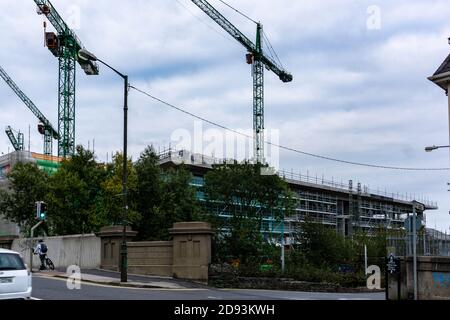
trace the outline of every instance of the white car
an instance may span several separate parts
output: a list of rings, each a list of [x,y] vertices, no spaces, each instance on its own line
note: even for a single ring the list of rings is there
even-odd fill
[[[32,286],[32,277],[23,260],[20,254],[17,252],[0,248],[0,299],[27,299],[31,298]]]

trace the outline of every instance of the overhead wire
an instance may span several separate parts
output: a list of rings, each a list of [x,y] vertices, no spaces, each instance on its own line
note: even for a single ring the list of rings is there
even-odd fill
[[[288,147],[268,141],[263,141],[268,145],[269,145],[288,151],[324,160],[351,165],[381,169],[397,170],[408,171],[449,171],[450,168],[424,168],[402,167],[389,166],[372,164],[338,159],[326,156],[311,153],[290,147]],[[155,96],[132,85],[130,85],[130,89],[131,88],[140,93],[171,108],[207,123],[253,140],[253,137],[237,130],[232,129],[225,126],[216,122],[212,121],[188,111],[183,108],[176,106],[161,99]]]

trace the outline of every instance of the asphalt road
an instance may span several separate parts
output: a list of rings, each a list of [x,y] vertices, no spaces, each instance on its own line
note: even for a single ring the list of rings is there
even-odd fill
[[[47,278],[39,276],[33,276],[33,298],[45,300],[385,300],[385,293],[320,293],[285,291],[261,290],[246,290],[201,288],[175,289],[157,289],[125,288],[88,283],[82,283],[80,289],[68,290],[65,279],[53,278]]]

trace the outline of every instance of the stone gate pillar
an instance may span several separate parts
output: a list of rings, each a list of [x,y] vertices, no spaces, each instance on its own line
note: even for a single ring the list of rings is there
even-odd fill
[[[108,270],[120,271],[120,250],[122,241],[123,233],[123,226],[109,226],[101,228],[98,235],[101,239],[101,264],[100,268]],[[126,242],[131,241],[132,238],[136,236],[137,232],[131,230],[131,227],[126,227]]]
[[[211,237],[213,232],[209,223],[201,222],[182,222],[178,223],[174,223],[173,228],[169,230],[170,233],[173,237],[173,277],[199,281],[207,283],[208,279],[208,269],[211,262]]]

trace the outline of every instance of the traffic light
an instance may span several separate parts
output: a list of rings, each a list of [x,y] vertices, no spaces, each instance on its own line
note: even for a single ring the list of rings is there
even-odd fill
[[[42,201],[37,201],[39,202],[36,202],[37,207],[36,208],[36,216],[38,220],[42,221],[46,220],[47,212],[47,205],[46,203]]]

